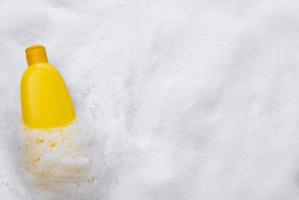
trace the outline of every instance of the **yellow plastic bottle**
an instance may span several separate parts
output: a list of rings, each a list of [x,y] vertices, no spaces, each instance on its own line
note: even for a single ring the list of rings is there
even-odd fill
[[[21,83],[21,98],[23,122],[27,128],[38,129],[47,129],[64,127],[69,125],[75,120],[76,114],[69,92],[63,79],[59,72],[52,66],[48,62],[46,51],[44,47],[40,45],[34,45],[36,46],[31,46],[26,49],[26,58],[29,66],[23,75]]]

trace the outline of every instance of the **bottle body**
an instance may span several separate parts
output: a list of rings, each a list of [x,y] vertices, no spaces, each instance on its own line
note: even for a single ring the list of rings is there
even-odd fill
[[[68,125],[74,121],[76,116],[72,101],[66,85],[62,77],[58,71],[52,66],[48,63],[37,63],[29,66],[26,70],[22,78],[21,85],[21,95],[22,109],[23,121],[26,127],[30,128],[45,129],[63,127]]]

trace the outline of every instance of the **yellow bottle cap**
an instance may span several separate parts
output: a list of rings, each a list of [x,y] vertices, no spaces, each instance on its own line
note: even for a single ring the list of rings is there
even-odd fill
[[[26,55],[28,66],[39,63],[48,63],[48,61],[46,51],[44,46],[40,45],[29,46],[26,50],[25,49]]]

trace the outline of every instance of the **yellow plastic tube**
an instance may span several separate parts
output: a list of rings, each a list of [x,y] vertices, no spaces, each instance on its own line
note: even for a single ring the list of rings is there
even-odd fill
[[[23,122],[27,128],[38,129],[47,129],[64,127],[69,125],[75,120],[76,116],[75,110],[69,93],[66,85],[60,73],[51,65],[48,62],[46,51],[44,47],[40,45],[34,45],[36,46],[31,46],[26,49],[26,58],[29,66],[23,75],[21,83],[21,98]]]

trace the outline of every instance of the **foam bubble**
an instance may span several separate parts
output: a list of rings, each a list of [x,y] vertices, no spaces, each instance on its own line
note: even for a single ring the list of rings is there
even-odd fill
[[[63,129],[55,129],[47,131],[35,130],[23,130],[23,140],[22,149],[24,160],[24,167],[30,180],[37,188],[51,192],[56,192],[63,191],[65,187],[76,184],[79,185],[88,181],[91,177],[90,171],[92,163],[88,153],[89,138],[82,132],[77,124],[75,124]]]

